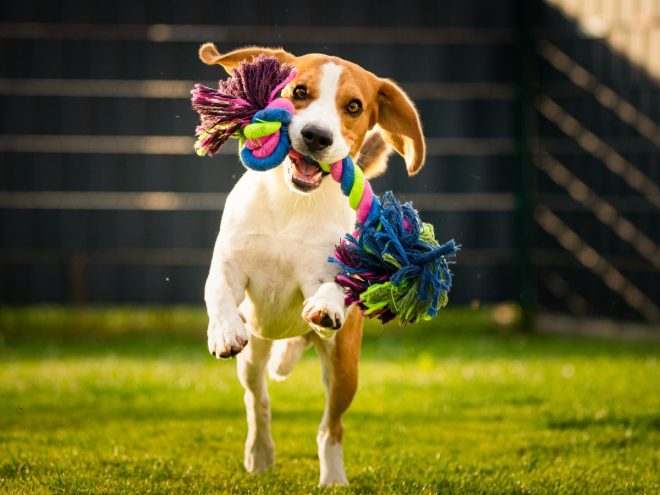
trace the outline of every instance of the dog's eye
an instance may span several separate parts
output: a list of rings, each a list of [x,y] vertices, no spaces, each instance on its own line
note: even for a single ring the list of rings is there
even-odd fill
[[[300,85],[294,88],[293,93],[294,98],[298,100],[304,100],[307,96],[307,90],[304,86]]]
[[[362,104],[359,100],[355,99],[349,102],[345,107],[347,112],[352,115],[357,115],[362,109]]]

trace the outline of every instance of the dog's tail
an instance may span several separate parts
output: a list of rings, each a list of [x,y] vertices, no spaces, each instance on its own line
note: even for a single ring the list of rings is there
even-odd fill
[[[268,372],[270,377],[276,381],[282,381],[286,379],[293,369],[303,353],[311,344],[310,334],[287,339],[276,340],[273,345],[268,363]]]

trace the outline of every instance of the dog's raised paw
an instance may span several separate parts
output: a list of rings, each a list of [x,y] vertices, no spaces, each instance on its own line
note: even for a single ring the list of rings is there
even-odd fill
[[[333,301],[330,301],[323,298],[314,296],[305,301],[302,316],[313,328],[325,330],[338,330],[343,326],[344,320],[344,308]]]
[[[248,335],[242,320],[237,314],[236,317],[224,319],[220,318],[214,318],[210,319],[207,332],[209,352],[216,358],[229,358],[234,356],[241,352],[248,342]]]

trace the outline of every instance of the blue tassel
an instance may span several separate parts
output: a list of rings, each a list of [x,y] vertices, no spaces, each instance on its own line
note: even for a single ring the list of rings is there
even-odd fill
[[[360,228],[358,237],[347,235],[329,260],[339,265],[341,271],[336,281],[346,289],[346,303],[356,303],[372,317],[374,313],[384,322],[399,316],[401,323],[405,324],[437,315],[439,307],[445,304],[452,282],[449,266],[459,248],[452,239],[440,246],[432,235],[432,227],[424,225],[411,203],[400,204],[391,192],[386,192],[380,201],[375,201],[365,223]]]

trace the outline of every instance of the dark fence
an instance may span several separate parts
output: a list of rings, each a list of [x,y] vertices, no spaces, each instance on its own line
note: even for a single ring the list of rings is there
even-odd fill
[[[343,57],[400,82],[418,105],[428,138],[429,158],[422,174],[409,180],[400,159],[392,159],[388,173],[373,183],[378,191],[393,189],[402,197],[412,199],[442,238],[454,237],[464,245],[456,270],[453,304],[521,299],[527,307],[631,318],[657,319],[657,193],[652,189],[631,188],[628,164],[641,172],[653,186],[658,182],[658,143],[648,137],[656,136],[659,105],[656,79],[609,48],[605,40],[586,35],[575,20],[564,16],[556,5],[520,0],[427,1],[236,3],[209,2],[51,2],[33,1],[2,3],[0,89],[2,135],[0,139],[0,300],[6,303],[55,302],[199,303],[224,200],[242,169],[231,152],[210,160],[191,153],[196,118],[189,106],[189,91],[194,81],[212,81],[221,76],[219,69],[203,66],[195,55],[199,43],[211,40],[223,51],[245,44],[282,45],[293,53],[322,52]],[[597,99],[590,81],[585,88],[571,76],[571,62],[582,67],[650,120],[642,133]],[[564,129],[567,115],[579,121],[620,157],[613,159],[608,147],[595,153],[580,143],[581,129]],[[589,185],[594,196],[585,203],[570,192],[573,175]],[[606,200],[618,216],[604,222],[595,201]],[[623,218],[635,226],[634,242],[621,237]],[[636,76],[615,77],[609,64],[614,62]],[[626,279],[624,288],[611,280],[611,269]],[[579,237],[580,246],[566,238],[568,229]],[[601,258],[584,259],[588,246]],[[565,168],[572,176],[555,178]]]
[[[536,25],[536,65],[538,86],[535,103],[538,119],[537,137],[534,152],[536,207],[534,216],[536,225],[533,257],[539,304],[542,308],[566,311],[578,315],[601,315],[659,323],[660,286],[658,272],[660,265],[660,92],[658,82],[660,75],[660,4],[656,2],[605,0],[597,2],[574,2],[555,0],[550,3],[541,2]]]

